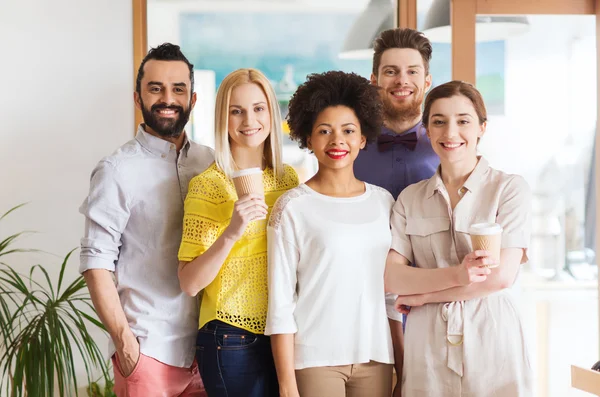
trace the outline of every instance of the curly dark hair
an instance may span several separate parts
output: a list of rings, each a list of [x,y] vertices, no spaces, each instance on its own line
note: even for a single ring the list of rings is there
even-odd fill
[[[314,123],[321,112],[326,108],[340,105],[348,107],[354,111],[359,121],[362,135],[366,137],[367,142],[373,142],[380,133],[383,122],[382,107],[377,87],[371,84],[369,80],[354,73],[347,73],[340,71],[329,71],[324,73],[308,75],[306,82],[300,85],[290,100],[287,120],[290,130],[290,138],[298,142],[300,148],[307,148],[307,139],[311,135]]]
[[[136,82],[136,92],[141,95],[141,84],[144,74],[144,67],[147,61],[151,60],[166,61],[183,61],[188,67],[190,75],[190,81],[191,83],[190,90],[193,90],[194,84],[194,75],[193,66],[181,51],[180,46],[169,43],[164,43],[151,49],[143,59],[139,67]]]

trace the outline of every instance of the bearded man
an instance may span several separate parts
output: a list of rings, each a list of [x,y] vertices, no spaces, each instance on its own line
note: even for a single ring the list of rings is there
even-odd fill
[[[115,378],[115,392],[118,397],[155,396],[206,396],[195,359],[195,340],[198,322],[198,304],[195,297],[190,297],[181,290],[178,279],[178,249],[181,242],[184,201],[191,178],[205,170],[214,160],[213,150],[188,139],[184,129],[195,103],[193,66],[181,52],[179,46],[166,43],[150,50],[139,67],[134,96],[135,105],[142,110],[144,123],[140,125],[134,138],[100,161],[92,173],[89,194],[79,210],[86,218],[84,236],[81,241],[80,270],[85,279],[98,315],[110,335],[109,353],[112,358]]]
[[[362,150],[354,164],[355,175],[358,179],[385,188],[396,198],[404,188],[411,184],[430,178],[435,172],[439,164],[439,159],[433,150],[421,121],[424,97],[432,83],[429,67],[432,51],[431,43],[422,33],[411,29],[399,29],[384,30],[375,40],[371,83],[380,87],[380,95],[384,110],[384,124],[381,134],[376,143],[370,144],[366,150]]]
[[[425,95],[432,85],[432,79],[428,69],[432,54],[432,47],[430,42],[420,31],[404,28],[385,30],[375,40],[371,83],[380,88],[380,96],[384,112],[384,125],[376,143],[371,144],[359,154],[354,164],[355,177],[361,180],[385,188],[396,199],[407,186],[430,178],[434,175],[440,163],[439,158],[433,150],[422,122],[422,106]],[[398,320],[398,313],[388,312],[389,321],[394,349],[395,382],[393,397],[400,397],[403,362],[403,331],[407,316],[402,316],[402,322]],[[395,301],[396,295],[386,294],[386,300]]]

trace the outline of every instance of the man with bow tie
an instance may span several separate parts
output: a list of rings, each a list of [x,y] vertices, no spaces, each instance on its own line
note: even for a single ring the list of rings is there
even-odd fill
[[[380,87],[380,96],[383,104],[385,121],[381,134],[377,142],[369,145],[366,150],[362,150],[354,164],[355,175],[358,179],[385,188],[396,198],[406,186],[432,177],[439,164],[439,159],[433,150],[421,121],[424,97],[432,83],[429,67],[432,51],[431,42],[419,32],[411,29],[391,29],[381,33],[374,43],[373,71],[371,77],[371,83]]]
[[[431,86],[432,82],[429,67],[432,51],[431,42],[421,33],[411,29],[391,29],[381,33],[375,40],[371,83],[380,87],[380,94],[384,111],[384,126],[376,143],[372,143],[360,152],[354,163],[355,176],[360,180],[385,188],[396,199],[404,188],[409,185],[432,177],[436,171],[440,161],[433,150],[422,123],[422,106],[425,94]],[[403,322],[393,320],[394,314],[390,312],[390,326],[394,348],[395,367],[397,380],[401,378],[403,363],[403,324],[407,320],[405,315]],[[401,385],[399,381],[394,388],[393,397],[401,396]],[[395,299],[396,295],[389,295],[385,299]]]

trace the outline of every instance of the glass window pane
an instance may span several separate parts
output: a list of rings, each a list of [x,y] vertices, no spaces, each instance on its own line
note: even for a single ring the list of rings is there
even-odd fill
[[[334,70],[352,71],[369,79],[372,65],[372,50],[366,48],[380,31],[395,26],[395,3],[391,0],[356,0],[349,2],[338,0],[320,0],[275,2],[271,0],[253,1],[182,1],[148,0],[148,45],[152,47],[166,41],[180,44],[183,51],[194,65],[198,100],[192,117],[191,130],[194,140],[214,147],[214,101],[217,88],[224,77],[235,69],[247,67],[260,69],[271,81],[276,91],[282,115],[286,117],[288,101],[298,85],[303,82],[308,74]],[[286,138],[284,142],[284,162],[291,164],[298,170],[301,180],[309,178],[317,170],[314,157],[299,149],[296,143]],[[284,121],[284,131],[288,126]]]
[[[533,190],[533,231],[529,253],[530,262],[523,267],[518,285],[535,368],[537,396],[559,397],[583,395],[570,388],[570,365],[575,364],[588,368],[598,359],[598,326],[597,267],[595,255],[595,201],[588,194],[595,189],[593,158],[596,123],[596,46],[595,16],[550,16],[528,15],[526,31],[502,41],[477,43],[477,86],[483,94],[489,107],[489,119],[487,131],[480,144],[480,152],[488,158],[492,166],[510,173],[522,174]]]
[[[598,359],[598,299],[596,246],[596,216],[594,152],[597,111],[597,80],[595,16],[574,16],[516,15],[502,21],[502,17],[477,15],[476,84],[484,97],[488,111],[487,131],[478,148],[494,168],[524,176],[533,190],[533,232],[529,254],[530,261],[522,268],[516,288],[519,293],[525,328],[530,344],[535,376],[535,397],[583,396],[587,394],[570,388],[570,365],[575,364],[589,369]],[[449,0],[418,0],[418,27],[434,41],[431,70],[434,87],[451,79],[451,46],[449,25]]]

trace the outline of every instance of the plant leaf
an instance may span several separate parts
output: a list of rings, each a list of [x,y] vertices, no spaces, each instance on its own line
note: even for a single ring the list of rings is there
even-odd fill
[[[7,216],[14,211],[15,211],[20,208],[30,203],[26,202],[24,203],[22,203],[10,209],[5,213],[1,216],[0,217],[0,221],[6,217]]]
[[[54,396],[57,389],[59,396],[78,395],[74,364],[77,355],[82,358],[88,382],[92,381],[93,368],[100,368],[104,377],[108,380],[108,366],[105,362],[103,355],[89,331],[88,326],[106,329],[97,318],[86,288],[85,280],[80,276],[69,283],[61,292],[62,286],[65,282],[65,269],[73,250],[63,258],[59,279],[53,282],[44,266],[38,264],[31,267],[27,275],[21,274],[6,265],[0,265],[0,331],[3,338],[0,342],[0,378],[9,377],[13,381],[6,384],[7,395],[18,397],[23,396]],[[40,272],[45,283],[39,283],[32,278]]]

